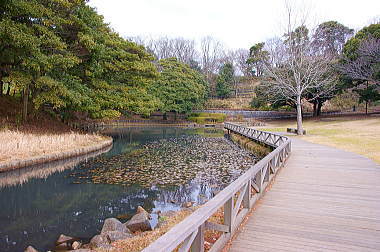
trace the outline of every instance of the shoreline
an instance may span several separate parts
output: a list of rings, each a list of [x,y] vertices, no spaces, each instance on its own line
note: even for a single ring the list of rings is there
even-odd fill
[[[65,159],[87,154],[103,149],[112,145],[114,140],[110,137],[108,137],[101,142],[94,145],[79,148],[62,152],[42,155],[31,157],[26,159],[9,161],[0,162],[0,173],[23,168],[30,166],[43,164],[48,163],[54,161]]]

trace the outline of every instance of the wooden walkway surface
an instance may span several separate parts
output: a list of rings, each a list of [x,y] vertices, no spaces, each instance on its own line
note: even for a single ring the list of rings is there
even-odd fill
[[[380,251],[380,166],[362,156],[325,146],[310,143],[292,138],[292,154],[287,163],[277,176],[273,185],[256,207],[253,213],[232,242],[230,252],[253,251]]]

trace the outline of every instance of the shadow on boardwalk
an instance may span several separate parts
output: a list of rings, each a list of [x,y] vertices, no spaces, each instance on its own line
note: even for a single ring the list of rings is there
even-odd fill
[[[380,251],[380,166],[368,159],[359,155],[329,147],[310,143],[292,138],[292,154],[287,163],[278,176],[272,187],[263,198],[249,219],[235,238],[229,251],[233,252],[242,251]]]

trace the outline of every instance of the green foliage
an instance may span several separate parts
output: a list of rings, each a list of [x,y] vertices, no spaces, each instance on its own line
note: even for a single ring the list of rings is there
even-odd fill
[[[376,38],[380,38],[380,24],[372,24],[372,25],[365,27],[355,34],[355,36],[348,40],[343,49],[343,53],[346,58],[351,60],[355,60],[359,55],[358,54],[358,50],[362,42],[370,37]]]
[[[218,75],[217,80],[216,89],[216,93],[219,98],[227,98],[229,97],[233,87],[235,80],[235,75],[233,65],[230,63],[225,63],[221,68]]]
[[[264,49],[265,43],[261,42],[263,43],[258,43],[254,45],[250,48],[250,52],[248,60],[247,59],[247,64],[252,67],[254,68],[250,70],[257,76],[261,76],[263,74],[263,70],[262,68],[263,64],[267,61],[269,56],[269,52],[265,50]]]
[[[157,70],[153,63],[153,58],[143,47],[122,38],[110,29],[101,16],[97,14],[95,10],[87,5],[85,0],[53,0],[49,1],[41,0],[8,0],[0,3],[0,13],[1,17],[0,26],[0,81],[10,85],[15,92],[20,93],[26,88],[30,89],[33,106],[39,110],[44,104],[48,104],[58,111],[76,111],[87,112],[92,118],[107,118],[119,116],[121,111],[125,110],[139,114],[148,115],[159,107],[160,101],[152,94],[147,91],[158,76]]]
[[[333,55],[341,54],[344,45],[348,37],[353,34],[354,30],[347,27],[343,25],[336,21],[329,21],[322,23],[318,26],[314,35],[313,36],[313,46],[319,51]]]
[[[359,96],[359,102],[366,102],[366,103],[380,100],[379,86],[380,80],[380,63],[379,59],[380,37],[380,24],[373,24],[363,28],[352,38],[345,44],[343,52],[344,58],[342,61],[341,70],[345,76],[345,86],[352,88]]]
[[[192,121],[199,124],[216,123],[221,123],[225,121],[226,119],[226,115],[222,113],[207,113],[201,112],[203,113],[191,113],[189,117],[187,119],[190,121]]]
[[[159,78],[154,82],[150,88],[150,92],[158,98],[161,104],[160,103],[159,109],[164,113],[169,112],[188,113],[192,110],[201,107],[206,99],[207,93],[207,83],[201,74],[195,70],[191,69],[188,65],[180,62],[174,58],[169,58],[167,59],[163,59],[158,62],[158,66],[160,70]]]
[[[289,110],[295,106],[294,102],[290,99],[284,96],[279,93],[276,93],[270,92],[270,85],[265,83],[264,85],[259,85],[255,87],[255,97],[253,97],[250,103],[251,107],[258,110],[262,110],[266,111],[283,109],[288,110]]]

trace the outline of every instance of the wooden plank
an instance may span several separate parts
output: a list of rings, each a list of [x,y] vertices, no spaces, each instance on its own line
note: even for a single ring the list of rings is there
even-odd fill
[[[292,141],[293,152],[285,167],[278,176],[270,191],[262,198],[255,211],[233,241],[230,251],[249,251],[248,248],[258,248],[257,251],[276,251],[281,249],[292,251],[380,251],[380,166],[368,159],[358,155],[333,148],[314,144],[296,139]]]

